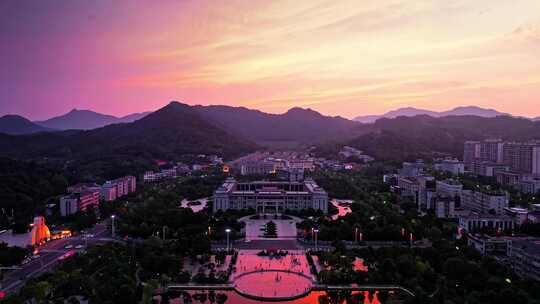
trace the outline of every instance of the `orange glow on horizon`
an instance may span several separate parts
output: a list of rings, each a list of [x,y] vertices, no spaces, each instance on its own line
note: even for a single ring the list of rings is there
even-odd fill
[[[0,64],[7,68],[0,72],[0,82],[10,89],[0,95],[0,114],[17,113],[38,120],[67,112],[73,108],[86,108],[118,116],[136,112],[154,110],[173,100],[194,104],[221,104],[253,108],[272,113],[282,113],[293,106],[308,107],[327,115],[338,115],[349,118],[360,115],[379,114],[395,108],[410,106],[440,111],[458,106],[473,105],[530,117],[540,116],[540,0],[497,1],[485,0],[468,1],[396,0],[363,1],[347,0],[338,2],[323,0],[297,1],[231,1],[220,3],[202,0],[193,1],[150,3],[135,2],[127,3],[104,2],[84,3],[72,2],[68,9],[45,4],[33,10],[6,6],[7,19],[5,28],[12,42],[1,54]],[[30,18],[23,18],[28,11],[37,12]]]

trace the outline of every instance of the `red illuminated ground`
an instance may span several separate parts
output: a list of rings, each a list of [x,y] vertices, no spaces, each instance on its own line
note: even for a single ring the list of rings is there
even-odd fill
[[[290,251],[285,257],[276,257],[258,256],[256,250],[241,250],[236,265],[236,271],[233,275],[233,281],[236,289],[241,293],[247,295],[265,298],[280,298],[295,297],[307,293],[311,288],[314,279],[310,271],[305,255],[304,251]]]
[[[241,276],[235,282],[235,287],[237,291],[243,294],[264,298],[282,298],[295,297],[309,292],[311,288],[312,284],[311,280],[305,277],[295,273],[279,272],[256,272]]]

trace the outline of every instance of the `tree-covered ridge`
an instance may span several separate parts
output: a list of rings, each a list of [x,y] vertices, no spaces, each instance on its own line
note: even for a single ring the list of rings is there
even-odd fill
[[[452,116],[436,118],[425,115],[410,117],[399,117],[392,119],[379,119],[373,124],[360,126],[363,134],[352,140],[331,143],[318,147],[318,154],[323,155],[336,154],[343,145],[348,145],[360,149],[379,160],[390,160],[394,161],[407,160],[413,160],[419,158],[430,158],[435,156],[450,155],[457,157],[462,157],[464,142],[468,140],[479,140],[489,138],[500,138],[504,140],[510,140],[521,141],[533,139],[540,139],[540,122],[536,122],[526,119],[503,116],[488,118],[473,116]]]
[[[181,160],[184,155],[211,154],[221,155],[225,158],[232,158],[254,150],[256,145],[248,141],[235,136],[207,121],[189,106],[176,102],[172,102],[167,106],[143,118],[132,123],[110,125],[102,128],[86,131],[68,131],[52,133],[42,133],[34,135],[14,136],[0,134],[0,155],[27,159],[29,158],[55,160],[62,162],[74,163],[87,169],[81,172],[85,174],[93,168],[106,171],[103,167],[114,167],[123,166],[124,161],[130,163],[127,167],[131,166],[138,170],[130,174],[142,173],[155,159],[176,160]]]
[[[62,171],[32,162],[19,161],[5,158],[0,158],[0,208],[2,208],[2,214],[0,214],[2,229],[6,229],[11,227],[10,219],[16,221],[16,230],[23,230],[27,228],[33,216],[37,213],[43,214],[47,200],[55,197],[65,192],[68,185],[68,179]],[[14,219],[11,218],[13,213]]]

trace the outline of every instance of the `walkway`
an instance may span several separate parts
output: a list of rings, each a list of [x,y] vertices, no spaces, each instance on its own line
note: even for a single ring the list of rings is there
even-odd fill
[[[300,218],[289,216],[292,219],[274,219],[274,215],[269,214],[265,220],[261,214],[260,219],[250,219],[253,215],[244,217],[237,220],[244,222],[246,225],[245,229],[246,235],[245,239],[249,241],[260,240],[285,240],[296,239],[297,233],[296,223],[303,221]],[[273,221],[276,225],[277,229],[277,238],[265,238],[263,235],[264,231],[264,227],[269,221]]]

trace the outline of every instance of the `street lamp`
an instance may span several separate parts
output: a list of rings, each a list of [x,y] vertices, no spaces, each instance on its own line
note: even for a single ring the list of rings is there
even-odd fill
[[[227,252],[231,251],[230,250],[229,236],[231,231],[232,230],[227,228],[225,231],[226,232],[227,242]]]
[[[111,228],[112,234],[113,239],[115,236],[115,220],[116,216],[115,215],[111,215],[112,225],[111,224],[112,230]]]
[[[317,235],[319,231],[318,229],[314,229],[315,237],[315,251],[319,251],[318,250]]]

